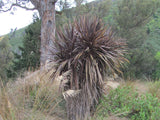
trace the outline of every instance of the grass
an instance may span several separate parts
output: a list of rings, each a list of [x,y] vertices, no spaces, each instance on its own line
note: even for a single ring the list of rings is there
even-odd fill
[[[5,36],[0,36],[0,42],[4,37]]]
[[[47,81],[49,74],[44,76],[40,74],[44,74],[39,71],[33,73],[28,76],[24,78],[19,78],[17,81],[13,82],[9,82],[5,87],[1,86],[0,93],[0,117],[4,120],[54,120],[64,120],[66,119],[66,115],[64,107],[65,103],[63,98],[61,94],[59,92],[58,83],[55,82],[52,84]]]
[[[58,85],[59,87],[59,82],[55,81],[52,85],[48,80],[50,73],[46,74],[46,72],[35,71],[37,72],[26,72],[26,77],[22,78],[17,78],[17,80],[13,82],[9,82],[5,87],[1,83],[0,90],[0,119],[5,120],[66,120],[67,118],[65,106],[65,102],[59,90]],[[92,116],[92,120],[159,120],[160,116],[159,114],[160,110],[160,96],[159,92],[160,88],[160,81],[152,82],[128,81],[124,81],[120,83],[119,88],[109,89],[110,92],[103,96],[98,105],[94,115]]]
[[[149,87],[149,91],[148,92],[155,96],[159,99],[160,99],[160,81],[156,81],[154,82],[150,82]]]

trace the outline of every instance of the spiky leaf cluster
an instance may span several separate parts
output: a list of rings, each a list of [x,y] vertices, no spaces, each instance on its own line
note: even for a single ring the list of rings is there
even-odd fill
[[[117,38],[114,33],[110,28],[105,27],[101,20],[96,17],[92,18],[85,16],[80,17],[80,18],[75,20],[73,24],[68,24],[70,25],[65,26],[63,30],[59,30],[57,39],[55,43],[55,46],[51,49],[53,56],[51,61],[55,62],[56,67],[56,71],[53,73],[52,78],[54,79],[68,71],[71,73],[67,83],[66,82],[67,89],[76,90],[81,90],[80,97],[76,97],[81,101],[83,101],[81,105],[75,109],[83,107],[85,112],[82,116],[85,116],[86,113],[89,112],[91,107],[93,108],[98,101],[103,91],[104,79],[105,73],[109,71],[113,72],[119,71],[119,68],[124,61],[127,61],[123,56],[124,52],[125,44],[122,40]],[[81,111],[77,111],[77,113]]]

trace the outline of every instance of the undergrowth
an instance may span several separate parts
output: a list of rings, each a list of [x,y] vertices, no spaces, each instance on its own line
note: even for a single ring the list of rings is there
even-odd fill
[[[100,119],[102,120],[109,116],[113,116],[125,118],[131,120],[159,120],[160,116],[160,100],[155,96],[149,93],[141,95],[139,95],[136,91],[131,88],[133,87],[119,87],[116,89],[111,91],[107,96],[102,96],[104,97],[100,100],[100,104],[97,106],[97,110],[94,116],[96,119]]]
[[[1,85],[0,88],[0,120],[50,120],[54,120],[52,119],[59,120],[64,120],[66,117],[65,108],[65,104],[64,100],[62,96],[59,92],[59,88],[56,82],[53,82],[53,84],[47,82],[49,75],[47,75],[43,76],[41,72],[37,72],[36,74],[32,74],[24,78],[19,78],[17,81],[8,83],[7,82],[6,86]]]
[[[59,92],[59,83],[55,81],[52,85],[47,82],[48,76],[46,75],[43,77],[42,73],[38,72],[32,75],[32,74],[27,77],[23,78],[19,78],[17,81],[8,83],[7,82],[6,86],[0,85],[0,120],[56,120],[65,120],[67,119],[64,99]],[[160,80],[155,82],[151,82],[146,84],[148,88],[147,92],[141,95],[134,87],[134,83],[126,82],[126,85],[122,85],[116,89],[112,90],[101,98],[99,103],[96,108],[96,110],[91,120],[110,120],[109,118],[114,115],[115,119],[113,120],[159,120],[160,116],[160,96],[159,92],[160,88]]]
[[[152,81],[149,85],[149,91],[148,92],[157,97],[160,99],[160,81],[156,81],[153,83]]]

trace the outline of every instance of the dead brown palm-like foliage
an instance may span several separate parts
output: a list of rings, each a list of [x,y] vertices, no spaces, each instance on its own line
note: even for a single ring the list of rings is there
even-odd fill
[[[103,92],[104,79],[106,72],[110,71],[114,73],[115,72],[120,72],[119,69],[122,63],[126,61],[126,60],[123,56],[125,52],[124,47],[125,49],[125,44],[122,39],[118,39],[115,35],[111,30],[111,28],[104,27],[104,25],[99,18],[92,18],[85,16],[83,16],[78,19],[73,22],[75,23],[65,26],[63,30],[59,30],[57,39],[54,47],[51,49],[53,56],[51,59],[54,63],[56,70],[51,77],[53,80],[59,76],[63,76],[60,86],[61,90],[63,90],[65,99],[66,99],[68,116],[70,120],[83,119],[81,120],[88,119],[95,106],[98,102]]]

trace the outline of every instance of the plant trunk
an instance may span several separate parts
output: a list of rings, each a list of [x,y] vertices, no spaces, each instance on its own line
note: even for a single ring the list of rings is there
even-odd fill
[[[50,47],[54,44],[55,36],[55,6],[56,0],[41,0],[41,9],[40,11],[41,21],[42,19],[41,24],[41,55],[40,60],[41,66],[45,65],[48,60],[49,60],[50,56],[50,50],[49,52]]]

